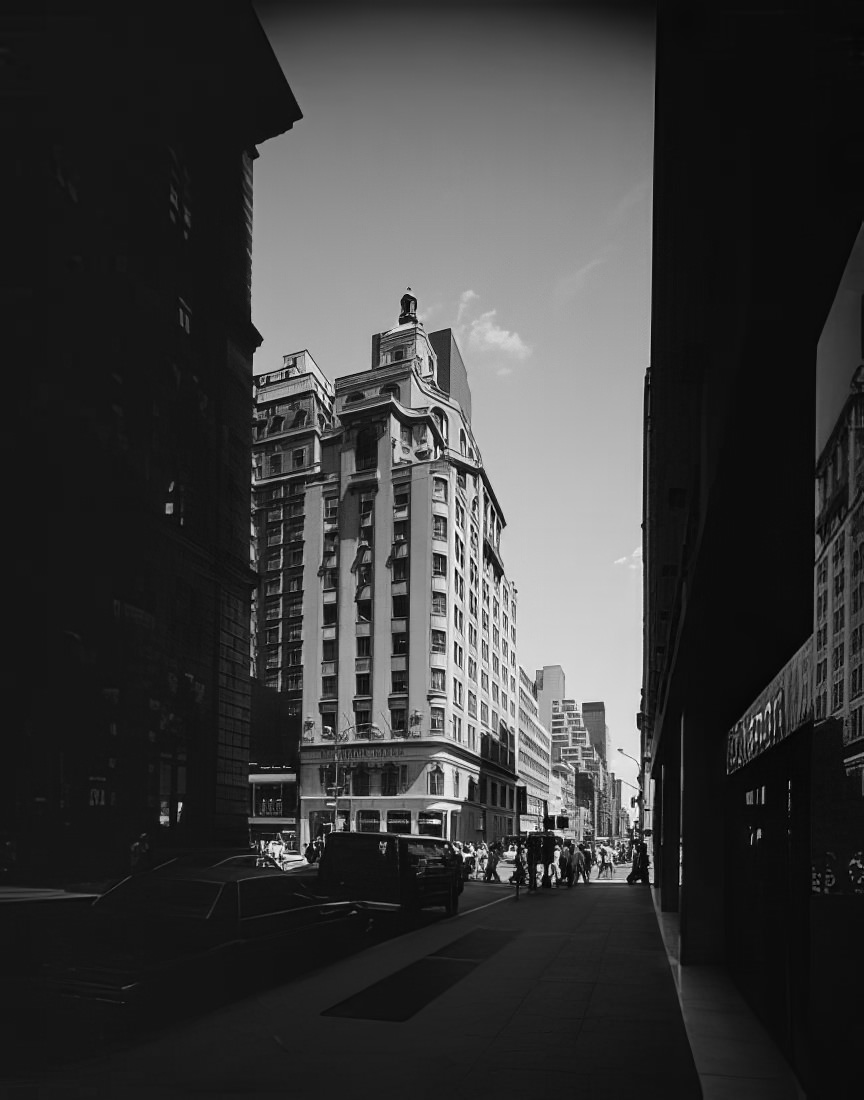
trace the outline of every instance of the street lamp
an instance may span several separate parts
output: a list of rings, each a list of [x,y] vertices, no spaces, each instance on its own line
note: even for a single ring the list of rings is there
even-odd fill
[[[619,747],[617,750],[620,754],[626,757],[636,763],[639,770],[639,780],[641,785],[641,775],[642,765],[639,760],[624,752],[624,750]]]

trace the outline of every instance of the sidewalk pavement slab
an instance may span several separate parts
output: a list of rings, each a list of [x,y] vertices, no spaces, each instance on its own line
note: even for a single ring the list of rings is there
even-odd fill
[[[591,889],[521,891],[519,901],[511,889],[483,907],[435,923],[331,965],[327,965],[291,983],[232,1004],[133,1047],[76,1066],[19,1076],[14,1085],[36,1090],[19,1094],[40,1100],[62,1086],[64,1100],[138,1100],[143,1098],[269,1096],[304,1098],[375,1095],[376,1100],[405,1097],[457,1100],[490,1096],[503,1099],[539,1094],[593,1100],[638,1096],[640,1100],[698,1100],[702,1092],[684,1026],[677,991],[648,890],[591,884]]]

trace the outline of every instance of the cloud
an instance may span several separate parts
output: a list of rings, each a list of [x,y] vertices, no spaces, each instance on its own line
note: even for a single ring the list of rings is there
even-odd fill
[[[614,560],[613,564],[617,566],[622,565],[626,566],[630,570],[637,570],[641,569],[642,561],[642,547],[640,543],[630,554]]]
[[[621,251],[618,245],[605,245],[597,255],[574,271],[559,278],[554,288],[554,295],[556,302],[560,307],[579,295],[588,283],[590,273],[603,266],[612,256]]]
[[[497,311],[493,309],[485,312],[469,323],[468,330],[468,344],[477,351],[493,350],[503,352],[523,361],[531,355],[531,349],[517,333],[508,331],[500,326],[495,319]]]
[[[631,211],[638,207],[645,197],[650,195],[652,187],[652,180],[650,176],[646,176],[633,185],[622,197],[606,217],[605,224],[608,229],[616,229],[621,227],[627,220]]]
[[[479,295],[469,288],[460,295],[459,303],[456,320],[457,326],[461,321],[463,316],[472,301],[478,299]]]
[[[498,376],[505,377],[513,373],[513,360],[526,360],[532,353],[532,348],[516,333],[503,328],[497,321],[497,309],[488,310],[471,318],[472,306],[481,296],[469,288],[460,295],[456,323],[454,331],[461,345],[485,356],[496,356],[498,361],[495,368]],[[501,361],[502,356],[506,357],[505,361]]]

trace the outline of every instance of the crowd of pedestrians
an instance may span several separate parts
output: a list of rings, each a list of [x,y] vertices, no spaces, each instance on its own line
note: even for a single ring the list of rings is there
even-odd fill
[[[526,844],[512,855],[515,867],[507,882],[532,887],[545,885],[568,888],[581,882],[587,885],[591,882],[592,872],[596,869],[596,879],[614,879],[617,865],[633,863],[626,880],[628,884],[649,881],[647,845],[643,842],[618,841],[615,845],[601,843],[579,842],[557,838],[551,860],[536,859],[536,850],[533,856],[526,837]],[[503,844],[497,841],[492,843],[453,842],[462,857],[462,875],[464,879],[500,883],[499,866],[505,855]],[[529,881],[533,874],[534,882]]]

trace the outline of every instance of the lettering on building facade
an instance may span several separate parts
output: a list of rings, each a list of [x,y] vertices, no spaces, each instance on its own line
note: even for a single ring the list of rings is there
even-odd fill
[[[341,761],[365,761],[379,759],[386,759],[403,756],[405,751],[403,747],[381,748],[371,747],[367,748],[361,747],[337,748]],[[327,748],[310,750],[304,749],[302,753],[303,762],[308,762],[324,760],[329,761],[333,759],[335,749]]]
[[[811,659],[812,637],[801,648],[756,699],[752,705],[727,734],[727,752],[726,773],[730,775],[788,736],[813,717],[813,688],[811,675],[812,663]]]

